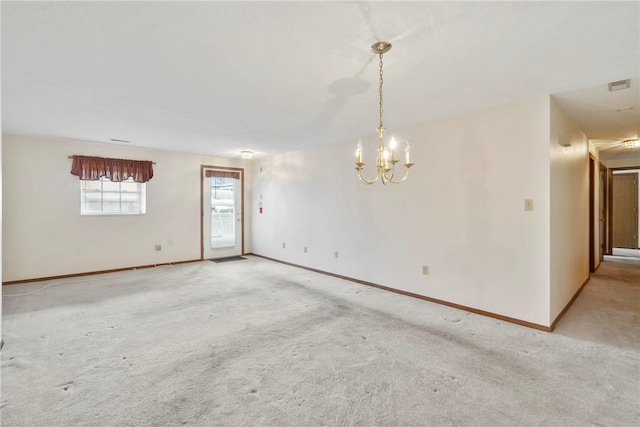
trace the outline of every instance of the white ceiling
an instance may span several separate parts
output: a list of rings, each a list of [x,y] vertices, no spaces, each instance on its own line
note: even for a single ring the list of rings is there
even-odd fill
[[[591,138],[614,141],[638,135],[640,48],[640,2],[379,2],[2,2],[2,124],[4,133],[51,136],[107,143],[112,138],[130,141],[130,145],[229,157],[237,156],[240,149],[251,149],[264,156],[357,138],[373,132],[377,124],[377,58],[369,50],[376,40],[389,40],[394,46],[385,56],[385,126],[397,128],[551,93]],[[628,98],[606,91],[607,82],[633,78]],[[618,105],[619,97],[636,108],[623,114],[614,112]]]

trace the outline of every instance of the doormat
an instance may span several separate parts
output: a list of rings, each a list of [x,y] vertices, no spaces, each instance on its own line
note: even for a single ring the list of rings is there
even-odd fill
[[[233,261],[242,260],[247,259],[247,258],[240,256],[231,256],[233,257],[220,258],[216,259],[212,259],[210,260],[216,263],[221,263]]]

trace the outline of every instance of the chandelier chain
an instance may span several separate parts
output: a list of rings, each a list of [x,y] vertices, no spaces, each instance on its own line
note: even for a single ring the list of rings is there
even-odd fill
[[[379,73],[379,127],[382,128],[383,126],[383,55],[382,53],[378,56],[380,57],[379,68],[380,66]]]

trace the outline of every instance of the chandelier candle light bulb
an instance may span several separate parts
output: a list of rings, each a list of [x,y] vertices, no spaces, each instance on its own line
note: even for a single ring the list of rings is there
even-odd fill
[[[395,138],[395,137],[392,136],[389,142],[389,148],[391,152],[391,161],[393,162],[397,162],[396,154],[395,150],[397,146],[397,142]]]
[[[359,179],[364,183],[369,185],[379,180],[384,184],[404,182],[408,177],[410,168],[414,165],[410,160],[410,147],[408,141],[405,141],[405,162],[403,166],[406,168],[404,176],[400,179],[394,179],[395,170],[395,166],[398,162],[396,155],[396,150],[398,143],[395,137],[391,137],[386,145],[384,141],[383,108],[383,54],[390,50],[391,43],[381,41],[374,44],[371,48],[374,53],[378,54],[380,59],[379,66],[379,125],[377,129],[378,133],[378,154],[376,160],[376,166],[377,174],[373,179],[369,180],[363,176],[362,171],[365,164],[362,159],[362,141],[359,139],[356,150],[356,159],[355,166]]]

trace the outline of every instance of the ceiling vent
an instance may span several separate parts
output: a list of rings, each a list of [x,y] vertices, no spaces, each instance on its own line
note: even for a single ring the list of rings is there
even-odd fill
[[[630,87],[630,79],[624,79],[626,80],[622,80],[608,83],[608,89],[610,92],[620,90],[626,89]]]

